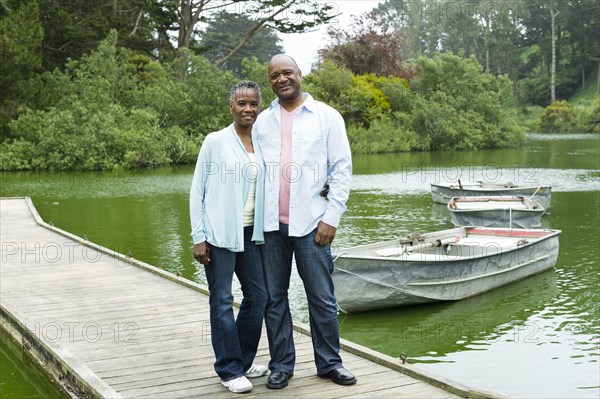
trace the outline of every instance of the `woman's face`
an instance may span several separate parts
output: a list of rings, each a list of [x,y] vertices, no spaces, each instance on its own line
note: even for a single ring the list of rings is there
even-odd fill
[[[230,106],[230,109],[233,115],[234,123],[242,127],[251,127],[254,123],[260,111],[260,100],[259,93],[255,90],[251,88],[241,88],[236,91],[233,102]]]

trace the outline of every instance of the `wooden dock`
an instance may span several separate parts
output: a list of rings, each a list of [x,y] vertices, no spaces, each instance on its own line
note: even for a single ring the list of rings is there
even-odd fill
[[[75,398],[199,398],[209,394],[211,398],[240,397],[222,387],[213,368],[214,357],[210,341],[209,307],[206,287],[97,245],[47,224],[40,217],[29,198],[1,198],[0,203],[1,262],[0,267],[0,323],[63,389]],[[349,398],[451,398],[455,397],[490,398],[501,396],[471,389],[460,384],[434,376],[398,360],[347,341],[342,340],[344,364],[359,378],[356,385],[343,387],[318,377],[314,366],[311,340],[305,325],[296,325],[297,364],[294,376],[286,390],[267,390],[265,377],[253,379],[254,389],[241,397]],[[255,363],[268,364],[269,358],[265,332]]]

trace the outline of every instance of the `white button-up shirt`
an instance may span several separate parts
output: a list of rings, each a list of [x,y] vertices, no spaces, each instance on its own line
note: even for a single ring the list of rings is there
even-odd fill
[[[342,214],[345,210],[349,192],[352,167],[350,148],[343,119],[339,112],[326,104],[316,101],[306,93],[307,97],[294,117],[292,127],[292,160],[290,165],[281,165],[284,169],[284,176],[289,176],[291,180],[289,222],[289,235],[299,237],[306,235],[316,228],[318,222],[322,221],[337,228]],[[266,166],[264,228],[266,232],[279,230],[279,201],[281,130],[281,108],[277,98],[269,108],[260,114],[253,128],[253,132],[261,149]],[[329,184],[328,199],[323,198],[320,194],[325,183]]]

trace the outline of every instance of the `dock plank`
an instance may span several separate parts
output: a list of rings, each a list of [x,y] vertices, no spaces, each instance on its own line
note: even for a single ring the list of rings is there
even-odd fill
[[[74,397],[119,398],[196,398],[208,395],[212,398],[238,398],[221,385],[213,367],[214,357],[210,340],[209,305],[206,287],[87,241],[42,222],[29,198],[1,198],[0,205],[2,260],[0,267],[0,312],[2,327],[22,343],[24,348]],[[473,396],[475,390],[453,382],[437,380],[423,371],[344,340],[342,357],[346,366],[356,374],[359,383],[348,387],[339,386],[316,375],[311,339],[305,325],[296,324],[295,344],[297,355],[295,372],[288,388],[281,390],[269,390],[265,388],[266,377],[255,379],[253,391],[244,397],[340,398],[345,397],[448,398]],[[264,330],[256,359],[257,363],[267,364],[270,359]],[[478,397],[500,397],[486,392],[477,392]]]

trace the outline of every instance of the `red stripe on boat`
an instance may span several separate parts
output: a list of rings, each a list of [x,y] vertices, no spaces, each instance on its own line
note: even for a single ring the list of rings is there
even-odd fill
[[[551,234],[551,232],[547,231],[518,230],[487,229],[475,228],[471,228],[466,230],[467,234],[493,235],[499,236],[516,237],[542,237]]]

